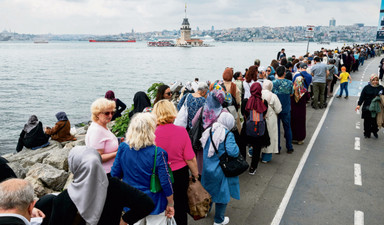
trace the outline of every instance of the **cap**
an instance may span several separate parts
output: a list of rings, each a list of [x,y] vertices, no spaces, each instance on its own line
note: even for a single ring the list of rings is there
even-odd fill
[[[307,69],[308,67],[309,66],[305,63],[300,63],[299,66],[299,68]]]

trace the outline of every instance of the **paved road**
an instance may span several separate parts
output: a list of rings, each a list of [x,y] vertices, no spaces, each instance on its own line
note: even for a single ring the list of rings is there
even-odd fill
[[[350,87],[350,96],[348,100],[342,98],[334,99],[322,128],[314,144],[311,152],[300,176],[280,224],[362,224],[384,224],[384,163],[383,132],[379,132],[379,139],[374,138],[364,139],[363,132],[363,119],[354,111],[361,89],[366,85],[371,73],[377,72],[378,58],[365,66],[361,72],[352,74],[354,82]]]
[[[357,97],[351,95],[359,95],[360,80],[355,78],[362,76],[364,69],[351,75],[355,81],[350,87],[351,96],[348,100],[342,99],[336,99],[330,107],[329,113],[314,145],[311,153],[291,197],[286,211],[282,213],[281,224],[328,224],[349,224],[353,224],[355,210],[364,212],[366,224],[384,224],[375,222],[368,223],[368,216],[376,218],[376,221],[384,221],[383,215],[375,215],[384,212],[382,201],[373,205],[371,199],[379,200],[378,190],[384,190],[383,178],[380,174],[384,165],[377,163],[383,156],[376,154],[380,150],[379,145],[382,141],[384,134],[380,133],[381,137],[377,140],[372,139],[368,140],[363,139],[362,126],[362,120],[353,110],[356,104]],[[281,155],[274,155],[272,161],[267,164],[260,164],[255,176],[251,176],[245,173],[240,176],[241,201],[233,200],[228,205],[226,215],[230,217],[230,224],[239,225],[266,225],[271,224],[290,184],[301,159],[306,150],[323,114],[325,109],[315,110],[307,106],[307,137],[303,145],[294,145],[295,152],[289,155],[283,150]],[[362,186],[354,185],[354,163],[361,165],[363,180]],[[377,72],[377,68],[380,58],[367,60],[362,69],[368,68],[366,74]],[[189,224],[206,225],[213,225],[214,208],[207,218],[197,221],[189,218]],[[354,150],[355,137],[360,137],[361,143],[361,151]],[[361,123],[359,131],[355,128],[357,121]],[[364,81],[369,80],[369,76],[365,75]],[[369,170],[368,165],[375,166]],[[376,188],[367,191],[368,187]],[[341,200],[343,200],[346,205],[342,205]],[[373,159],[369,158],[372,153]]]

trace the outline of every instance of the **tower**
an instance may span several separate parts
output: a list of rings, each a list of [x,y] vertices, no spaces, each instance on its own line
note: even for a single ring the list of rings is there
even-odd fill
[[[187,41],[190,40],[191,40],[191,30],[190,25],[188,20],[189,19],[185,17],[183,20],[181,28],[180,27],[181,35],[180,42],[182,43]]]

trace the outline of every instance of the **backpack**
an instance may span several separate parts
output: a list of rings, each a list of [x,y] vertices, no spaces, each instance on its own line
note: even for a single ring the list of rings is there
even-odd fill
[[[259,113],[255,110],[250,110],[249,112],[250,114],[248,118],[246,120],[246,133],[248,136],[255,137],[260,137],[264,135],[266,128],[266,123],[263,116],[264,116],[263,113]]]
[[[195,124],[189,131],[188,133],[191,141],[192,147],[195,153],[198,151],[201,151],[203,148],[201,144],[200,139],[202,136],[202,132],[203,134],[204,130],[202,117],[204,109],[202,106],[201,111],[198,120]]]

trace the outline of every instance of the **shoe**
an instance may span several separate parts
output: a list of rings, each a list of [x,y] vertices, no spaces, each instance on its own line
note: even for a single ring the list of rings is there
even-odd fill
[[[296,140],[292,140],[292,143],[297,144],[299,142]]]
[[[373,137],[378,138],[378,133],[376,132],[372,134],[375,136]]]
[[[312,108],[316,110],[320,108],[316,106],[312,106]]]
[[[299,145],[301,145],[305,142],[303,141],[298,141],[297,144]]]
[[[287,152],[288,154],[292,154],[294,151],[294,149],[291,149],[287,150]]]
[[[341,95],[339,95],[335,98],[341,98]]]
[[[262,160],[261,162],[265,164],[267,164],[269,162],[267,161]]]
[[[249,173],[251,175],[255,175],[256,171],[256,169],[251,167],[250,166]]]
[[[348,96],[346,96],[345,99],[348,99]]]
[[[364,138],[370,138],[372,136],[368,135],[364,135]]]
[[[251,146],[248,151],[248,155],[251,159],[253,154],[253,149]]]
[[[215,221],[213,225],[225,225],[229,223],[229,217],[225,217],[223,222],[219,223],[215,223]]]

